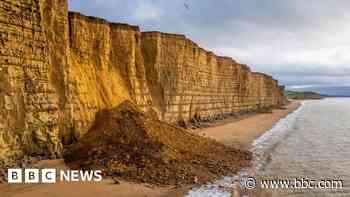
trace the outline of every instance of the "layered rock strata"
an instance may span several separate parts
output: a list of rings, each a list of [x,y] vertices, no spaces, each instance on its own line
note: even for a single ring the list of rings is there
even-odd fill
[[[284,98],[277,81],[264,74],[251,72],[248,66],[240,64],[228,57],[220,57],[202,48],[184,36],[157,32],[141,32],[138,27],[125,24],[111,23],[102,19],[69,12],[66,0],[2,0],[0,4],[0,159],[26,154],[33,155],[60,156],[62,144],[69,144],[77,140],[87,132],[93,124],[98,111],[115,107],[126,100],[132,101],[145,111],[150,111],[161,120],[171,123],[184,122],[196,119],[205,119],[245,111],[255,110],[261,107],[269,107],[281,105]]]
[[[47,152],[51,154],[55,154],[60,152],[59,125],[60,114],[58,93],[54,87],[53,81],[51,77],[54,69],[50,56],[61,51],[49,51],[48,39],[50,40],[45,31],[41,8],[46,7],[46,2],[40,3],[37,1],[16,1],[2,0],[0,4],[0,110],[0,156],[5,157],[14,156],[24,154],[42,154]],[[50,12],[59,10],[56,4],[52,3],[49,9],[44,9],[44,11]],[[56,16],[65,19],[64,15],[58,15]]]

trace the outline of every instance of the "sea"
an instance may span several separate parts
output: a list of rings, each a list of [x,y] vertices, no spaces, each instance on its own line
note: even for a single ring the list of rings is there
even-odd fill
[[[301,107],[286,117],[275,124],[273,128],[254,141],[251,147],[254,157],[252,162],[252,166],[246,169],[242,169],[239,173],[225,176],[221,179],[209,184],[193,188],[185,197],[228,197],[245,196],[278,197],[282,196],[291,197],[318,197],[339,196],[350,197],[350,98],[327,98],[320,100],[315,100],[303,101]]]

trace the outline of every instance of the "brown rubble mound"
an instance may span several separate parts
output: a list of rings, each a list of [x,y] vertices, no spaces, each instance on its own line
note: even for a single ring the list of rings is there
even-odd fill
[[[243,151],[227,147],[213,140],[190,133],[184,130],[160,121],[149,115],[141,112],[131,103],[127,101],[113,109],[103,110],[97,115],[95,124],[86,135],[81,138],[78,142],[65,148],[64,157],[67,164],[71,167],[77,169],[100,169],[107,175],[118,177],[128,181],[141,182],[163,185],[177,185],[199,183],[204,183],[220,176],[236,172],[239,168],[247,166],[251,157],[250,153]]]

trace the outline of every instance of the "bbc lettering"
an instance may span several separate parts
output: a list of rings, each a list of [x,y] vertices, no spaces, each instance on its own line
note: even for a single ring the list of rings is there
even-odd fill
[[[22,170],[20,169],[8,169],[8,183],[22,183]]]
[[[97,182],[102,181],[102,172],[98,170],[96,171],[81,171],[75,170],[59,171],[59,177],[57,177],[56,169],[23,169],[25,170],[19,169],[8,169],[8,183],[56,183],[57,179],[61,181],[93,181]]]
[[[41,171],[41,175],[40,177],[39,169],[24,169],[26,170],[18,169],[8,169],[8,183],[40,183],[38,182],[45,183],[55,183],[56,181],[56,169],[42,169]],[[24,177],[23,174],[23,170],[24,172]]]

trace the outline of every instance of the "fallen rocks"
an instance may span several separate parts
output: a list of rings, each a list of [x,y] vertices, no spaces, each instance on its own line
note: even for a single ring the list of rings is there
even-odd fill
[[[97,115],[95,124],[86,135],[81,138],[77,143],[65,147],[64,156],[65,162],[71,167],[77,169],[94,169],[102,170],[104,174],[114,177],[118,177],[128,181],[157,184],[158,185],[182,185],[198,183],[204,183],[218,177],[232,173],[248,165],[252,155],[248,152],[227,147],[213,140],[190,133],[184,130],[160,121],[153,118],[149,115],[141,112],[130,102],[126,101],[117,107],[109,110],[103,110]]]

